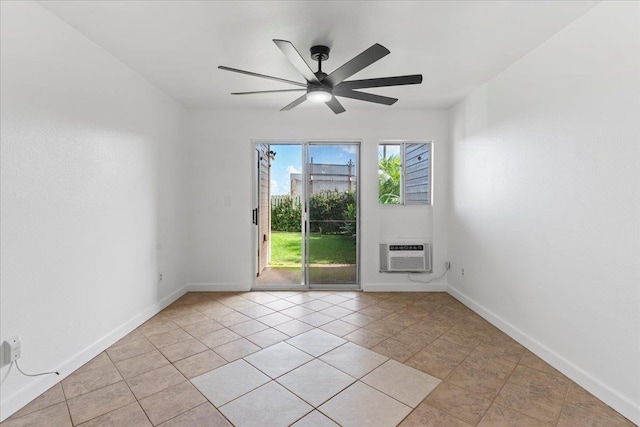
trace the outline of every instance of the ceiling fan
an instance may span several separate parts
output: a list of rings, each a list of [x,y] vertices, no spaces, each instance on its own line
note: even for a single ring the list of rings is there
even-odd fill
[[[391,86],[419,84],[423,81],[421,74],[347,81],[346,79],[387,55],[391,52],[380,44],[375,44],[329,74],[322,71],[322,62],[329,58],[330,47],[321,45],[313,46],[310,50],[312,59],[318,62],[318,71],[314,72],[296,49],[290,41],[273,39],[273,41],[297,70],[301,73],[307,83],[301,83],[294,81],[219,65],[219,69],[282,82],[301,87],[296,89],[288,89],[242,92],[231,93],[234,95],[242,95],[304,91],[307,92],[280,110],[283,111],[290,110],[306,100],[314,102],[324,102],[336,114],[344,112],[344,108],[335,97],[342,97],[392,106],[398,99],[354,90],[358,89]]]

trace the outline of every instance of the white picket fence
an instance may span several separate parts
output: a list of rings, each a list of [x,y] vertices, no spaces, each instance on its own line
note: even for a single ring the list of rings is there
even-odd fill
[[[288,200],[292,200],[293,205],[301,205],[302,203],[302,196],[300,195],[272,195],[271,198],[271,206],[278,206],[284,203]]]

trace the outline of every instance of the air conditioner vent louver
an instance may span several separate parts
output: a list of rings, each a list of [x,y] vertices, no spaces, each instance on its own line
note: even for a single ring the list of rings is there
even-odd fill
[[[394,242],[390,243],[380,244],[380,272],[420,272],[431,271],[431,258],[430,243]]]

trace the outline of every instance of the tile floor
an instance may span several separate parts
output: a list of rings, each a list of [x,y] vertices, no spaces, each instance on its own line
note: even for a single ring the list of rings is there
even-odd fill
[[[29,426],[290,426],[458,426],[634,426],[630,422],[445,293],[307,292],[188,293],[2,423],[2,427]]]

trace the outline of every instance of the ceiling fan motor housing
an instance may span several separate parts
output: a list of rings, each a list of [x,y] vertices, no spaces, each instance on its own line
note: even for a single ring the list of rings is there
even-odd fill
[[[321,60],[319,61],[324,61],[328,59],[329,57],[330,48],[326,46],[322,45],[317,45],[310,48],[311,56],[312,59],[316,61]]]

